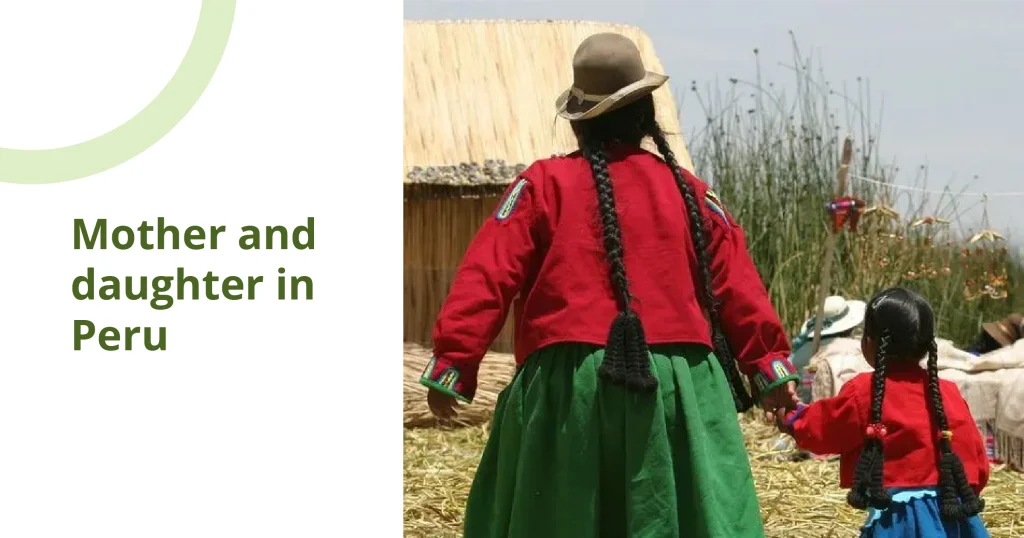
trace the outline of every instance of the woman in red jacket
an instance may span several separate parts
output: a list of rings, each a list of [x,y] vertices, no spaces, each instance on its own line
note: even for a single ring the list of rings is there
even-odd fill
[[[472,402],[479,364],[513,305],[517,374],[496,405],[490,437],[469,496],[464,535],[470,538],[525,537],[764,537],[753,480],[736,413],[753,405],[740,376],[750,375],[760,401],[769,410],[793,403],[796,377],[788,361],[789,343],[746,248],[744,234],[708,186],[679,166],[656,120],[652,94],[668,77],[645,71],[638,49],[628,38],[614,34],[598,34],[584,41],[574,57],[574,84],[558,101],[559,113],[571,123],[580,145],[579,152],[534,163],[511,185],[493,216],[484,224],[467,251],[436,324],[433,357],[422,377],[432,410],[441,417],[451,416],[456,401]],[[662,158],[639,147],[645,138],[653,139]]]
[[[968,406],[954,383],[938,377],[934,313],[922,296],[902,288],[892,288],[879,293],[871,300],[865,313],[862,351],[876,371],[857,376],[845,384],[838,395],[787,412],[779,410],[777,415],[782,429],[792,434],[800,448],[816,453],[841,455],[840,486],[850,489],[847,499],[850,506],[870,511],[861,533],[862,538],[936,538],[941,537],[978,538],[990,536],[978,515],[985,503],[978,496],[988,481],[990,471],[985,446]],[[920,366],[921,359],[927,354],[927,369]]]

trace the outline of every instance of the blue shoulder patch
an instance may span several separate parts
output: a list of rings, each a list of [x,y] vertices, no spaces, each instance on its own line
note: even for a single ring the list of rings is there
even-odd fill
[[[522,193],[528,182],[525,178],[520,178],[518,181],[506,195],[502,201],[495,215],[495,219],[499,222],[507,220],[513,213],[517,205]]]

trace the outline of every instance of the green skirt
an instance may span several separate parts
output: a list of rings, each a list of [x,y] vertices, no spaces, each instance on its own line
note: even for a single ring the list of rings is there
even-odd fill
[[[599,347],[577,344],[560,344],[543,349],[530,357],[498,399],[489,438],[470,493],[465,520],[465,538],[533,538],[552,537],[665,538],[682,537],[761,538],[764,532],[750,466],[728,383],[716,357],[705,347],[688,345],[652,346],[652,369],[660,383],[656,394],[634,394],[601,381],[596,374],[604,353]]]

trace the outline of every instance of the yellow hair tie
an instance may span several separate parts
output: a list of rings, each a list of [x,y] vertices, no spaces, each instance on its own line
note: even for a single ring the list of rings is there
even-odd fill
[[[953,432],[948,430],[942,430],[944,431],[940,431],[940,437],[944,438],[948,440],[952,440],[953,436]]]

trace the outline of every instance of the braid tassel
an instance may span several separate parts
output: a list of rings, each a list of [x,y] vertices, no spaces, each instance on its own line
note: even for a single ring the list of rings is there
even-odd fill
[[[953,451],[947,418],[945,414],[940,390],[937,364],[938,358],[937,344],[933,340],[929,345],[927,368],[929,379],[928,387],[933,412],[940,429],[939,449],[940,453],[939,464],[939,491],[940,513],[944,519],[960,520],[976,515],[984,510],[984,500],[980,498],[970,486],[961,460]]]
[[[847,497],[847,502],[851,507],[862,510],[866,509],[869,505],[870,500],[869,495],[868,484],[863,481],[856,481],[848,492]],[[855,476],[869,476],[871,467],[873,466],[876,453],[873,445],[866,441],[861,457],[858,460],[855,471]]]
[[[617,315],[611,326],[603,361],[599,369],[599,377],[613,384],[624,386],[631,391],[642,392],[652,392],[658,387],[657,378],[652,375],[650,368],[649,352],[640,318],[631,310]]]
[[[651,374],[649,352],[640,318],[631,308],[631,297],[624,259],[621,231],[615,206],[613,187],[608,170],[607,159],[599,143],[585,145],[584,152],[591,165],[598,197],[598,205],[602,224],[603,240],[610,271],[610,280],[621,310],[614,320],[610,328],[603,361],[599,369],[599,377],[613,384],[621,385],[634,392],[653,392],[658,386],[657,378]]]
[[[626,346],[626,359],[629,366],[626,381],[627,388],[640,392],[653,392],[658,386],[657,378],[653,376],[651,371],[649,350],[646,342],[645,333],[639,316],[632,312],[628,312],[626,326],[627,333]]]
[[[945,441],[941,441],[940,444],[946,444],[941,449],[941,454],[939,462],[940,477],[939,482],[940,512],[942,518],[956,520],[964,519],[967,515],[964,506],[960,500],[954,475],[957,458]]]
[[[867,508],[886,509],[891,503],[891,496],[884,486],[884,458],[883,439],[887,433],[882,421],[882,415],[889,347],[891,336],[887,330],[883,330],[875,358],[875,370],[872,376],[872,390],[870,414],[870,424],[866,433],[867,437],[864,443],[855,471],[853,485],[847,495],[847,503],[858,510]]]

